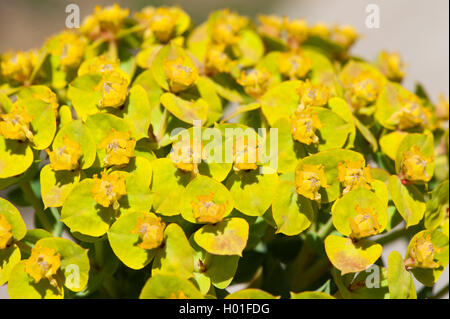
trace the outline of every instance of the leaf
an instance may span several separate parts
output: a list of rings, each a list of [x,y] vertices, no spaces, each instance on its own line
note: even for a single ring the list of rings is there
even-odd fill
[[[183,197],[183,204],[181,213],[184,219],[185,219],[192,223],[197,223],[193,213],[192,202],[196,202],[198,196],[207,196],[211,193],[213,195],[212,200],[215,204],[219,205],[224,204],[226,208],[223,217],[225,217],[229,215],[233,209],[234,205],[234,201],[232,195],[224,185],[206,176],[199,175],[193,179],[192,179],[186,187]]]
[[[233,293],[226,296],[225,299],[279,299],[279,297],[276,297],[260,289],[248,288],[249,289],[244,289]]]
[[[158,213],[167,216],[179,215],[182,205],[179,199],[182,195],[187,184],[188,184],[192,177],[191,173],[184,173],[176,168],[170,159],[167,158],[155,159],[151,164],[153,168],[153,179],[151,189],[153,193],[153,207],[157,214]]]
[[[240,32],[239,36],[239,40],[237,44],[238,50],[241,57],[238,60],[241,65],[245,67],[255,65],[261,58],[264,54],[264,45],[261,39],[258,34],[254,31],[249,29],[245,29]]]
[[[156,216],[152,213],[144,212],[135,212],[131,211],[123,214],[115,221],[108,232],[108,238],[112,249],[117,257],[128,267],[134,269],[142,269],[152,261],[156,253],[156,249],[148,250],[136,246],[139,240],[139,235],[132,232],[135,228],[140,218],[144,218],[147,216]]]
[[[197,244],[211,254],[220,255],[237,255],[242,256],[242,253],[247,243],[249,232],[249,226],[246,220],[241,218],[232,218],[220,222],[214,225],[206,225],[199,229],[194,235],[194,239]]]
[[[7,221],[11,225],[12,229],[11,231],[13,236],[14,240],[19,241],[25,236],[27,231],[25,223],[19,211],[8,201],[6,199],[0,198],[0,213]]]
[[[415,145],[419,147],[420,151],[424,156],[432,158],[432,162],[427,162],[426,169],[426,173],[430,176],[434,176],[434,139],[432,134],[419,134],[416,133],[405,136],[399,145],[397,151],[395,161],[396,172],[399,173],[401,172],[401,166],[403,153],[411,149],[412,146]]]
[[[233,197],[235,202],[235,208],[241,212],[249,216],[262,216],[270,206],[272,204],[273,196],[278,180],[278,174],[260,174],[257,169],[252,171],[242,171],[233,173],[226,181],[226,185]]]
[[[375,152],[378,150],[378,144],[377,140],[369,128],[368,128],[363,124],[362,124],[356,116],[353,116],[353,121],[355,125],[361,134],[365,139],[367,141],[368,141],[372,148],[372,151]]]
[[[319,192],[321,195],[321,203],[329,203],[335,201],[341,194],[340,183],[338,179],[338,171],[337,167],[340,162],[351,161],[363,161],[364,165],[364,158],[361,154],[354,151],[339,149],[335,149],[320,152],[306,157],[300,160],[302,163],[310,165],[323,165],[327,179],[328,188],[321,188]]]
[[[298,293],[290,292],[290,299],[336,299],[336,298],[328,294],[323,292],[306,291],[304,292]]]
[[[159,248],[156,252],[152,267],[152,275],[166,275],[177,274],[177,276],[186,279],[193,277],[194,265],[193,250],[188,241],[182,228],[173,222],[167,226],[164,233],[164,242],[163,247]]]
[[[417,299],[416,291],[415,289],[413,280],[411,275],[405,268],[402,256],[397,251],[393,251],[389,254],[388,261],[388,276],[390,299]]]
[[[447,180],[440,184],[430,193],[431,197],[427,202],[425,214],[425,229],[434,229],[441,225],[445,218],[448,207],[449,201],[449,181]]]
[[[289,117],[299,105],[299,96],[296,90],[298,88],[301,81],[286,81],[274,86],[267,91],[260,99],[261,107],[263,113],[268,122],[271,126],[279,119],[282,117]]]
[[[395,161],[397,155],[397,151],[399,146],[404,138],[408,135],[408,133],[401,131],[396,131],[383,135],[380,139],[379,144],[380,142],[381,151],[385,154],[390,158]]]
[[[84,289],[88,281],[90,265],[87,253],[87,249],[84,249],[78,245],[67,239],[63,238],[57,238],[48,237],[39,240],[35,246],[36,248],[43,247],[51,248],[56,250],[56,252],[60,254],[61,262],[61,271],[63,274],[65,287],[73,291],[78,292]]]
[[[99,90],[95,90],[101,80],[101,75],[97,74],[87,74],[76,78],[73,82],[69,85],[67,93],[68,97],[72,104],[79,118],[85,121],[88,116],[94,114],[101,112],[98,107],[103,93]]]
[[[206,122],[208,117],[208,105],[206,101],[201,98],[194,101],[189,101],[181,98],[177,96],[172,93],[163,93],[160,100],[162,105],[172,114],[180,120],[187,123],[192,125],[194,121],[201,121],[202,124]]]
[[[362,239],[355,243],[353,243],[351,239],[329,234],[325,240],[325,249],[328,257],[333,265],[342,272],[342,275],[349,273],[356,273],[365,270],[370,266],[376,262],[381,255],[382,250],[382,246],[374,242],[368,240]]]
[[[45,208],[50,207],[59,207],[63,205],[67,197],[70,193],[74,187],[80,180],[80,171],[53,171],[48,163],[47,165],[42,168],[40,174],[41,194],[42,198]]]
[[[298,235],[309,227],[314,218],[314,211],[311,204],[311,201],[297,194],[295,185],[290,181],[280,181],[275,191],[273,204],[272,205],[272,214],[277,227],[277,233],[281,233],[289,236]]]
[[[94,179],[87,178],[77,184],[67,198],[61,212],[61,221],[70,228],[71,232],[78,232],[84,235],[96,237],[104,235],[109,229],[114,213],[111,207],[106,208],[98,204],[94,198],[92,197],[91,190],[94,185]]]
[[[8,281],[13,268],[20,262],[21,258],[21,253],[19,247],[15,244],[13,244],[8,247],[0,250],[0,287]]]
[[[377,221],[380,226],[379,233],[383,232],[386,227],[388,220],[387,207],[387,203],[382,202],[376,194],[365,188],[358,188],[347,193],[337,200],[332,207],[332,212],[333,224],[340,233],[346,236],[350,236],[352,232],[350,225],[349,220],[355,218],[358,214],[356,207],[367,209],[374,209],[374,211],[377,215]]]
[[[52,144],[52,149],[54,150],[64,146],[64,137],[67,137],[71,140],[80,143],[82,154],[80,161],[81,167],[82,169],[86,169],[90,167],[94,163],[96,156],[96,143],[92,135],[92,132],[83,124],[81,120],[76,120],[70,122],[59,129]]]
[[[406,228],[418,224],[423,218],[426,207],[425,201],[423,196],[417,188],[413,185],[403,185],[399,177],[395,175],[393,175],[389,178],[388,185],[389,192],[394,203],[398,211],[403,218],[406,222]]]
[[[203,299],[203,296],[194,285],[189,280],[181,278],[175,275],[162,275],[158,274],[151,277],[145,284],[140,294],[139,299],[172,299],[180,297],[180,291],[187,297],[193,299]]]
[[[34,156],[31,148],[28,143],[23,143],[19,141],[12,140],[6,139],[0,134],[0,178],[2,179],[15,176],[20,174],[24,172],[32,165]]]

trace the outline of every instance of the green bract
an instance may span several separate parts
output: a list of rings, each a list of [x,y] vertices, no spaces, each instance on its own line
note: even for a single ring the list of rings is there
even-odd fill
[[[449,227],[448,165],[449,161],[448,100],[433,101],[419,83],[414,92],[403,87],[404,65],[397,53],[381,52],[373,62],[354,55],[350,49],[360,35],[349,25],[308,24],[307,20],[263,14],[254,20],[228,9],[214,11],[199,25],[180,7],[147,7],[135,13],[116,5],[104,8],[97,7],[79,29],[67,30],[49,38],[38,51],[0,53],[0,285],[8,285],[9,298],[28,298],[319,299],[394,299],[439,298],[448,292],[448,282],[440,292],[413,283],[414,278],[425,286],[434,287],[449,263]],[[397,239],[409,241],[407,250],[390,251]]]

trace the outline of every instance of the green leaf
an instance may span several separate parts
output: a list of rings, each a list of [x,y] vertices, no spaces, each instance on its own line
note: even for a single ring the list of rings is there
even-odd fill
[[[50,207],[59,207],[63,205],[67,197],[70,193],[74,187],[80,180],[80,171],[53,171],[49,164],[41,168],[40,177],[41,195],[45,208]]]
[[[242,256],[242,253],[247,243],[249,232],[249,226],[246,220],[241,218],[232,218],[220,222],[214,225],[206,225],[199,229],[194,235],[194,239],[197,244],[211,254],[220,255],[237,255]]]
[[[399,145],[397,151],[395,161],[396,172],[399,173],[401,172],[401,166],[403,153],[411,149],[412,146],[415,145],[419,147],[420,151],[424,156],[432,158],[432,162],[426,162],[426,173],[430,176],[434,176],[434,139],[432,134],[421,134],[413,133],[415,134],[410,134],[403,138],[403,139]]]
[[[282,233],[288,236],[298,235],[309,227],[314,218],[314,211],[312,207],[311,201],[297,194],[295,184],[290,181],[279,181],[274,195],[274,199],[272,207],[273,218],[277,227],[277,233]]]
[[[12,228],[12,232],[14,240],[19,241],[25,236],[27,231],[26,226],[19,211],[8,201],[6,199],[0,198],[0,214],[5,218]]]
[[[180,291],[185,296],[192,299],[203,299],[203,296],[198,290],[193,283],[186,279],[179,277],[175,275],[162,275],[158,274],[153,276],[147,281],[142,290],[139,297],[141,299],[169,299],[180,298]]]
[[[194,265],[193,250],[188,241],[182,228],[173,222],[167,226],[164,233],[164,242],[163,247],[159,248],[156,252],[152,267],[152,275],[164,275],[177,274],[177,276],[186,279],[193,277]]]
[[[91,191],[94,185],[94,179],[87,178],[77,184],[67,198],[61,212],[61,221],[70,228],[71,232],[78,232],[85,235],[96,237],[104,235],[108,230],[112,221],[114,214],[112,207],[106,208],[98,204],[92,196]]]
[[[399,177],[395,175],[393,175],[389,178],[388,185],[389,192],[394,203],[398,211],[403,218],[406,222],[406,228],[418,224],[423,218],[426,207],[425,201],[423,196],[421,192],[413,185],[403,185]]]
[[[14,267],[20,262],[21,258],[21,253],[19,247],[15,244],[13,244],[8,247],[0,250],[0,286],[8,282],[11,273]]]
[[[34,156],[31,148],[28,143],[24,143],[17,141],[6,139],[0,134],[0,178],[2,179],[15,176],[20,174],[24,172],[32,165]]]
[[[154,214],[146,212],[135,212],[131,211],[123,214],[115,221],[108,232],[108,238],[112,249],[117,257],[128,267],[135,269],[142,269],[152,261],[156,253],[156,249],[148,250],[136,246],[139,240],[139,235],[132,232],[135,228],[140,218],[144,218],[147,216],[155,216]]]
[[[183,204],[181,213],[184,219],[188,220],[189,222],[196,223],[193,211],[192,202],[196,202],[198,196],[207,196],[211,193],[213,195],[212,200],[217,205],[225,204],[226,208],[223,217],[225,217],[229,215],[233,209],[234,205],[234,201],[232,196],[228,190],[224,185],[209,177],[199,175],[191,180],[186,187],[182,200]]]
[[[72,104],[79,118],[85,121],[88,116],[94,114],[101,112],[98,107],[103,93],[99,90],[95,90],[101,80],[101,75],[97,74],[87,74],[82,76],[78,77],[69,85],[67,93],[68,97]]]
[[[248,288],[249,289],[244,289],[233,293],[226,296],[225,299],[279,299],[279,297],[274,296],[260,289]]]
[[[241,212],[249,216],[262,216],[270,206],[272,204],[273,196],[278,180],[278,174],[260,174],[257,169],[252,171],[246,171],[234,172],[226,181],[226,185],[233,197],[235,202],[235,208]]]
[[[397,152],[398,148],[402,141],[408,134],[408,133],[401,131],[396,131],[383,135],[380,139],[379,144],[380,142],[381,151],[394,161],[396,160]]]
[[[261,39],[258,34],[254,31],[249,29],[245,29],[240,32],[239,36],[239,40],[237,44],[239,55],[241,56],[238,60],[241,65],[245,67],[249,66],[254,65],[260,60],[264,53],[264,45]]]
[[[204,99],[200,98],[195,101],[189,101],[181,98],[177,96],[172,93],[163,93],[160,100],[162,105],[172,114],[180,120],[189,124],[191,124],[195,121],[201,121],[202,124],[206,122],[208,117],[208,103]]]
[[[434,229],[440,226],[444,220],[446,216],[446,210],[448,209],[449,199],[449,181],[447,180],[440,184],[430,193],[431,197],[427,202],[426,210],[425,215],[425,229]],[[447,234],[448,236],[448,229]]]
[[[389,254],[388,261],[388,276],[390,299],[416,299],[417,297],[416,292],[411,274],[406,270],[403,259],[399,252],[393,251]]]
[[[306,291],[304,292],[298,293],[290,292],[290,298],[293,299],[337,299],[332,296],[328,294],[323,292]]]
[[[325,240],[325,248],[327,255],[334,267],[335,267],[341,271],[342,275],[349,273],[356,273],[365,270],[370,266],[376,262],[381,255],[382,250],[382,246],[374,242],[368,240],[362,239],[354,243],[350,238],[346,238],[334,235],[329,235]]]

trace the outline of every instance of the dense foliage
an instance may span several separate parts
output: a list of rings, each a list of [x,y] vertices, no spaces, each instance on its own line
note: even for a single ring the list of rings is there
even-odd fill
[[[376,61],[368,62],[348,52],[359,35],[351,26],[308,25],[304,20],[261,15],[256,23],[229,10],[213,11],[206,22],[194,27],[188,15],[178,7],[148,7],[130,16],[129,10],[114,6],[95,9],[78,31],[67,30],[48,39],[40,50],[2,53],[0,62],[0,189],[4,189],[0,203],[0,285],[7,283],[10,298],[69,298],[92,297],[163,298],[409,298],[440,297],[446,290],[432,293],[432,288],[449,262],[448,169],[448,99],[433,103],[419,84],[413,94],[401,85],[406,70],[397,53],[381,52]],[[227,129],[240,129],[230,142],[254,134],[258,142],[239,151],[234,147],[231,161],[212,160],[204,148],[209,142],[226,157]],[[276,167],[261,159],[249,161],[250,152],[267,146],[269,137],[277,139]],[[181,132],[193,132],[200,129],[200,152],[190,143],[182,158],[175,156]],[[384,246],[400,238],[409,240],[407,251],[392,251],[385,265],[380,257]],[[27,228],[17,207],[33,207],[35,229]],[[231,285],[244,283],[246,288],[230,294],[226,289]],[[426,287],[418,291],[414,288],[413,276]],[[266,139],[262,139],[260,128],[270,129]]]

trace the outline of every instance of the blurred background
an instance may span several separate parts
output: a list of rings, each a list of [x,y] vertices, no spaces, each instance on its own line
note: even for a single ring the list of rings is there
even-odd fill
[[[404,84],[406,88],[413,90],[416,82],[421,82],[434,102],[441,92],[447,99],[449,95],[449,0],[443,0],[276,0],[152,0],[123,0],[119,1],[93,0],[0,0],[0,52],[7,50],[24,50],[41,46],[47,37],[60,31],[65,28],[66,6],[71,3],[79,4],[81,19],[93,12],[95,5],[109,5],[116,2],[134,12],[148,5],[180,5],[193,19],[194,23],[203,22],[211,11],[223,8],[229,8],[254,18],[259,14],[272,14],[286,15],[292,18],[305,18],[311,24],[320,21],[330,23],[353,24],[363,36],[352,49],[352,53],[373,61],[380,50],[399,51],[408,66]],[[365,21],[367,16],[366,9],[367,4],[377,4],[380,10],[380,27],[373,29],[366,28]],[[383,257],[386,261],[390,251],[397,250],[404,254],[408,243],[401,240],[383,249]],[[449,282],[448,267],[434,288],[437,291]],[[7,298],[7,287],[0,288],[0,299]],[[422,285],[415,281],[416,289],[420,289]],[[26,222],[32,227],[29,217]]]

